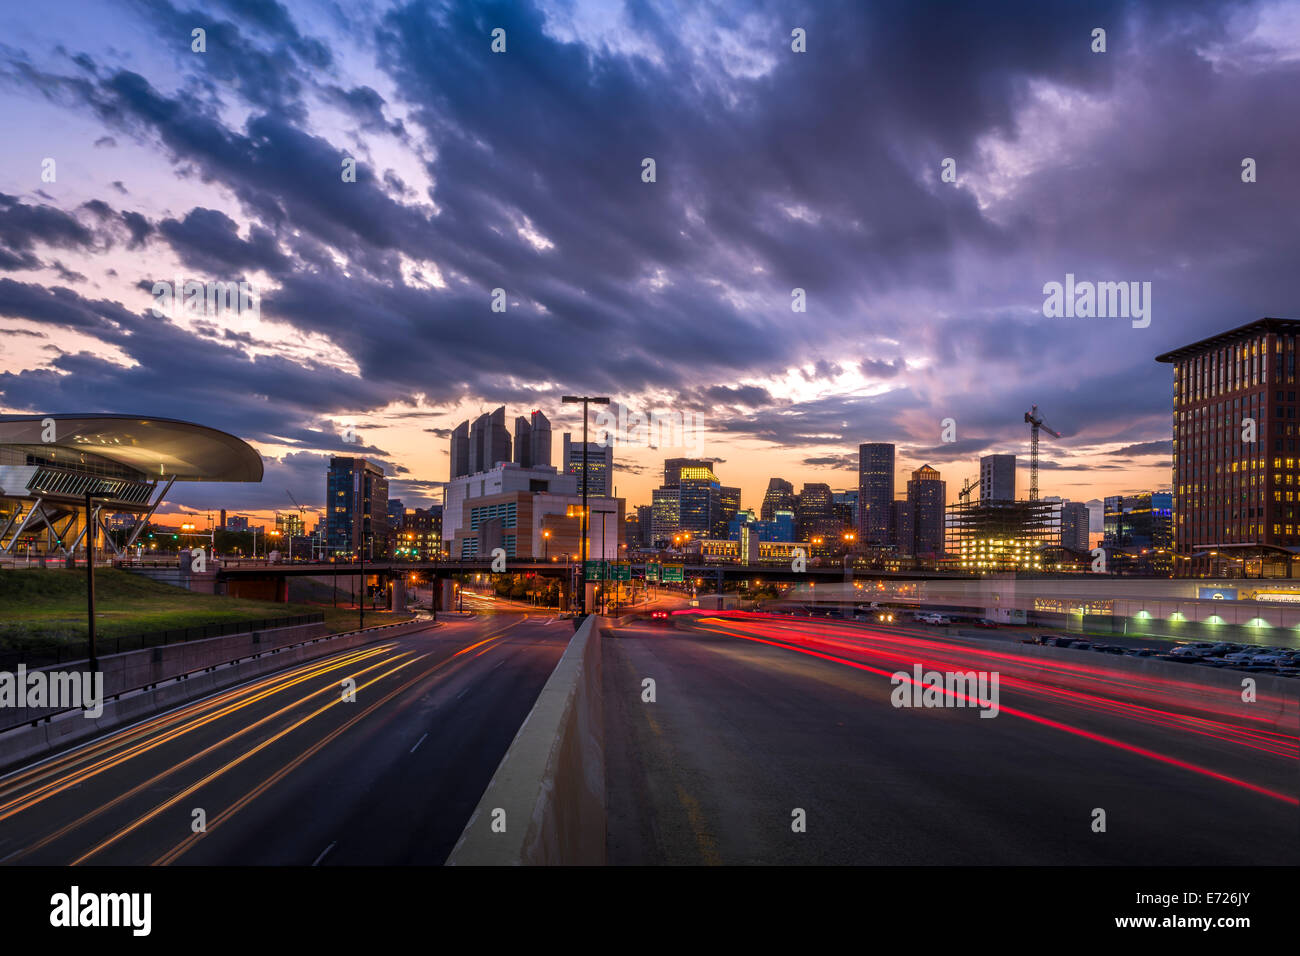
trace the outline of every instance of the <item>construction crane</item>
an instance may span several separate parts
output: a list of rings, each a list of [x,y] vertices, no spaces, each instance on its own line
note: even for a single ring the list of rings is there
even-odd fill
[[[1039,442],[1039,435],[1040,429],[1057,438],[1061,437],[1060,433],[1048,426],[1038,414],[1038,406],[1034,404],[1029,412],[1024,413],[1024,421],[1031,426],[1030,470],[1031,474],[1029,501],[1038,501]]]
[[[969,478],[965,480],[964,485],[959,492],[959,500],[964,504],[969,504],[970,497],[972,490],[978,486],[979,482],[978,478]]]

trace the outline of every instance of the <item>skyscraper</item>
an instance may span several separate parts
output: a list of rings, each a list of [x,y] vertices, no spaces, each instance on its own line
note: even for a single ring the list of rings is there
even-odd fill
[[[450,440],[450,471],[449,478],[453,479],[470,474],[470,423],[466,421],[458,425],[452,432]]]
[[[993,454],[980,457],[980,502],[985,503],[992,501],[1014,501],[1016,496],[1016,456],[1012,454]]]
[[[346,558],[363,552],[367,559],[386,557],[388,552],[388,482],[381,467],[363,458],[332,457],[327,474],[326,511],[326,541],[330,554]]]
[[[679,488],[663,486],[652,491],[652,514],[650,528],[650,546],[661,547],[669,543],[679,527]]]
[[[1157,356],[1156,361],[1173,363],[1173,507],[1178,575],[1213,575],[1254,562],[1258,573],[1292,574],[1291,552],[1300,546],[1300,503],[1287,497],[1300,481],[1300,458],[1297,454],[1296,354],[1300,320],[1264,318]]]
[[[894,500],[891,504],[891,535],[896,547],[896,552],[899,556],[910,557],[915,554],[915,511],[913,503],[904,498]]]
[[[613,460],[613,443],[604,444],[589,442],[587,446],[587,471],[588,495],[595,497],[608,497],[612,494]],[[579,441],[572,441],[570,434],[566,432],[563,436],[561,470],[566,473],[577,476],[581,488],[583,465],[583,443]]]
[[[837,516],[845,528],[857,532],[860,526],[859,511],[859,492],[855,490],[834,491],[834,500]]]
[[[711,536],[714,532],[715,524],[721,512],[721,488],[719,480],[710,467],[685,466],[680,469],[678,491],[679,499],[678,530],[690,532],[698,537]]]
[[[720,503],[720,510],[713,523],[713,531],[714,537],[727,538],[730,523],[740,510],[741,489],[737,487],[721,486],[719,499]]]
[[[1065,501],[1061,508],[1061,547],[1080,554],[1090,551],[1090,511],[1087,505],[1082,502]]]
[[[535,410],[529,419],[518,415],[515,420],[514,449],[514,461],[522,467],[549,467],[551,463],[551,429],[549,421],[542,412]]]
[[[842,529],[835,513],[833,495],[829,483],[805,483],[797,498],[795,512],[797,541],[810,541],[819,537],[825,545],[833,547],[838,545]]]
[[[711,469],[713,462],[709,459],[674,458],[665,460],[663,487],[678,487],[682,468],[706,468]]]
[[[503,406],[492,412],[483,414],[470,425],[469,438],[469,474],[475,474],[492,469],[499,463],[511,461],[511,437],[505,423],[505,410]]]
[[[895,446],[891,443],[864,443],[859,446],[859,538],[867,546],[888,546],[891,542],[891,511],[894,493]]]
[[[779,510],[793,511],[795,507],[795,497],[793,485],[789,482],[775,477],[770,479],[760,510],[760,519],[766,521],[770,521],[774,519],[775,512]]]
[[[907,499],[912,507],[915,532],[913,553],[918,557],[940,557],[944,551],[946,500],[946,485],[937,470],[926,464],[913,472],[907,487]]]

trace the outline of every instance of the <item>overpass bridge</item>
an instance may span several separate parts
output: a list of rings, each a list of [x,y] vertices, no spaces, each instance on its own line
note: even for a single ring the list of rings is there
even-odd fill
[[[571,561],[527,559],[508,560],[504,572],[495,572],[491,559],[385,560],[359,562],[315,561],[277,562],[244,558],[209,561],[206,572],[191,572],[184,552],[174,560],[122,561],[119,566],[156,577],[162,574],[169,583],[188,588],[249,598],[287,603],[289,577],[329,578],[366,577],[388,593],[389,606],[404,606],[406,587],[417,574],[423,584],[431,585],[435,602],[439,602],[440,584],[469,575],[530,574],[558,580],[567,597],[576,583],[577,563]],[[804,570],[794,571],[787,562],[753,563],[666,561],[617,562],[627,576],[621,580],[693,588],[699,593],[723,593],[729,584],[785,584],[841,586],[827,589],[843,592],[843,585],[862,582],[893,583],[969,579],[969,575],[929,571],[885,571],[839,564],[821,565],[810,563]],[[852,603],[853,596],[841,593],[839,603]],[[827,601],[837,600],[827,592]],[[597,558],[588,563],[600,565]]]

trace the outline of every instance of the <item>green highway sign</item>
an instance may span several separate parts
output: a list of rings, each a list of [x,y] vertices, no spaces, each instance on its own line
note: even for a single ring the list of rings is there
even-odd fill
[[[662,569],[664,583],[684,583],[684,565],[665,565]]]

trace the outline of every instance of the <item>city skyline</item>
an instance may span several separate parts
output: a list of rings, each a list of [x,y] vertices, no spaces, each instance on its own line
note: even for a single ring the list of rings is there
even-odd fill
[[[955,492],[985,454],[1028,452],[1022,413],[1036,402],[1064,438],[1043,441],[1043,494],[1088,501],[1170,487],[1169,372],[1152,361],[1162,351],[1264,315],[1286,315],[1293,292],[1284,226],[1300,208],[1300,187],[1282,172],[1298,133],[1281,123],[1300,53],[1294,8],[1274,3],[1197,9],[1020,10],[1032,49],[975,9],[955,9],[924,29],[901,7],[718,8],[676,21],[593,4],[484,5],[435,13],[417,6],[357,12],[347,23],[311,4],[290,4],[261,19],[196,13],[211,38],[238,36],[245,57],[191,51],[187,14],[160,0],[149,11],[19,11],[0,64],[0,99],[12,129],[0,149],[0,335],[6,354],[0,405],[7,413],[107,411],[138,415],[157,408],[243,436],[267,458],[261,487],[177,489],[163,514],[228,507],[265,516],[287,505],[282,488],[315,500],[330,456],[365,456],[385,466],[396,496],[419,506],[436,500],[451,428],[500,406],[544,412],[557,432],[581,430],[577,413],[559,404],[564,390],[601,390],[632,411],[699,415],[697,439],[754,506],[772,475],[853,489],[859,442],[895,442],[900,463],[940,467]],[[1150,281],[1149,320],[1047,318],[1045,287],[1079,281]],[[157,281],[248,282],[257,309],[155,315]],[[694,449],[617,448],[613,483],[630,503],[649,503],[661,459]],[[509,91],[539,85],[559,90],[574,106],[561,121],[529,113]],[[1240,155],[1199,149],[1209,126],[1222,142],[1248,143],[1259,179],[1243,183]],[[908,42],[855,56],[850,36],[904,35]],[[929,62],[927,86],[890,84],[914,56]],[[1210,83],[1216,92],[1192,115],[1164,104]],[[488,20],[505,28],[519,57],[490,54]],[[1098,17],[1109,22],[1109,52],[1095,55],[1087,42]],[[791,20],[812,39],[804,56],[790,51]],[[599,240],[611,220],[638,225],[614,243]],[[641,181],[644,156],[658,159],[656,182]],[[346,158],[356,160],[355,182],[339,176]],[[424,55],[431,34],[443,55]]]

